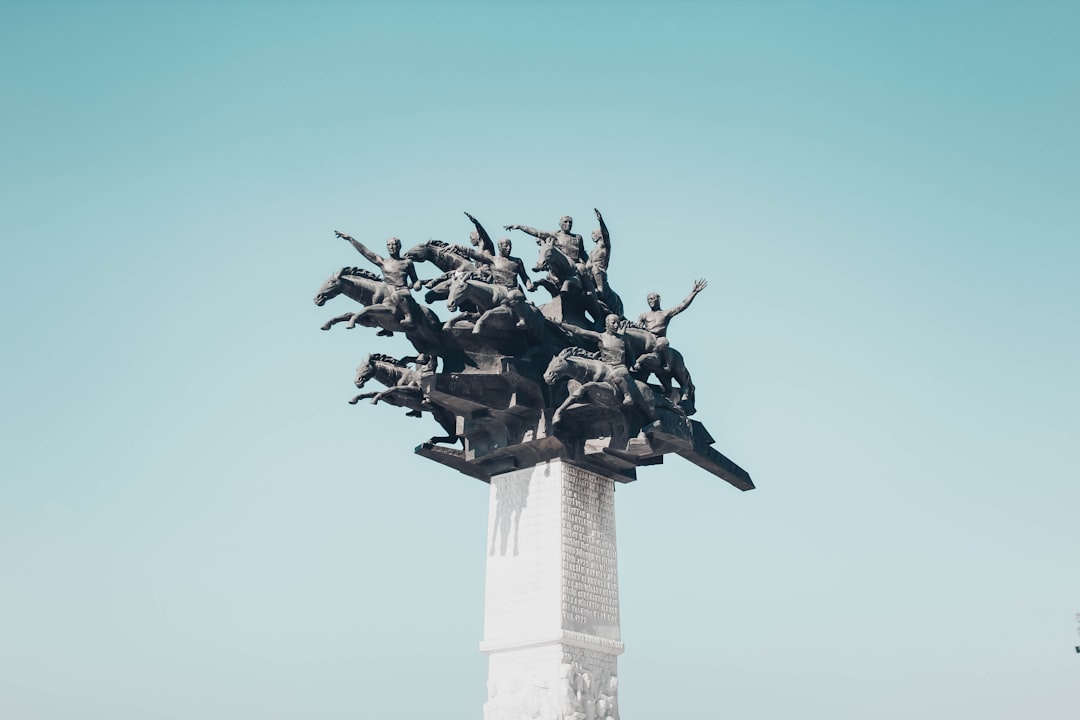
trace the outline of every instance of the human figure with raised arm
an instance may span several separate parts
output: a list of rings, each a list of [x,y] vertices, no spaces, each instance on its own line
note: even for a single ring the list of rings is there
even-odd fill
[[[496,255],[494,246],[489,235],[476,218],[466,211],[465,214],[476,227],[468,236],[472,247],[458,244],[445,246],[445,251],[451,253],[455,256],[470,261],[477,269],[490,266]],[[446,298],[449,285],[454,275],[464,268],[459,267],[447,269],[442,275],[426,280],[423,285],[431,290],[426,297],[427,302]]]
[[[611,368],[611,381],[615,386],[616,390],[623,395],[623,406],[636,405],[649,419],[655,419],[655,411],[649,408],[636,382],[629,374],[628,366],[634,362],[634,358],[628,356],[628,345],[623,336],[622,330],[624,321],[612,314],[607,316],[604,322],[605,328],[603,332],[590,331],[567,323],[558,323],[565,333],[574,340],[595,348],[599,351],[601,361]]]
[[[373,252],[352,237],[339,231],[335,231],[335,235],[350,242],[358,252],[381,269],[384,282],[396,288],[409,289],[417,289],[421,288],[412,260],[400,257],[401,241],[395,237],[390,238],[385,242],[390,256],[385,258]]]
[[[400,324],[406,328],[414,326],[419,315],[419,308],[409,291],[422,288],[418,280],[413,261],[400,255],[401,241],[395,237],[389,238],[386,242],[389,257],[383,257],[375,253],[349,235],[335,230],[336,237],[347,240],[364,257],[381,269],[383,282],[387,285],[395,288],[395,292],[384,302],[385,306],[396,313],[400,311],[401,317]],[[377,334],[389,336],[391,332],[384,329]]]
[[[607,227],[599,210],[593,208],[600,226],[592,231],[592,238],[595,244],[590,254],[586,264],[591,273],[597,291],[602,294],[607,291],[607,270],[610,258],[610,235]]]
[[[474,225],[475,229],[469,234],[469,238],[472,248],[467,248],[463,246],[454,246],[461,248],[471,260],[483,262],[473,253],[480,253],[484,258],[493,259],[496,255],[494,243],[488,233],[476,218],[466,211],[465,214]]]
[[[687,309],[695,297],[707,286],[707,282],[701,278],[695,281],[692,292],[678,305],[668,310],[662,310],[660,306],[660,296],[654,292],[648,294],[647,301],[650,310],[640,315],[637,324],[649,331],[657,338],[656,348],[653,352],[645,354],[638,358],[632,370],[636,372],[648,358],[655,358],[658,364],[668,373],[671,368],[671,355],[669,343],[666,336],[669,324],[673,317]]]
[[[511,256],[512,244],[510,239],[504,237],[498,242],[499,253],[491,260],[491,268],[494,279],[494,283],[505,287],[510,290],[516,290],[520,294],[520,288],[518,284],[518,278],[524,281],[525,286],[530,292],[535,291],[536,287],[528,275],[523,261],[519,258]],[[520,300],[524,300],[523,293]]]
[[[563,254],[583,271],[586,254],[582,236],[572,233],[573,219],[569,216],[563,216],[559,221],[560,229],[555,233],[517,224],[504,226],[506,230],[520,230],[537,238],[537,243],[547,240],[555,241],[556,246]]]
[[[531,327],[532,333],[536,331],[536,321],[542,319],[540,312],[528,303],[518,282],[519,278],[524,281],[526,288],[533,292],[537,288],[528,275],[522,260],[511,255],[512,244],[508,238],[501,238],[498,244],[499,254],[484,261],[488,263],[485,273],[469,272],[460,272],[453,275],[448,295],[448,305],[454,310],[460,308],[465,301],[474,302],[481,314],[474,322],[473,333],[478,334],[492,315],[506,309],[516,318],[518,327]],[[444,327],[450,328],[462,315],[448,321]]]

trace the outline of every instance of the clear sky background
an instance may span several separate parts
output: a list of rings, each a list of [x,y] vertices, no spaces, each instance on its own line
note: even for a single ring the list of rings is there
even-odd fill
[[[616,491],[624,636],[620,698],[625,718],[1075,720],[1080,697],[1077,449],[1080,433],[1080,4],[1064,2],[847,2],[587,3],[9,2],[0,5],[0,314],[0,717],[16,720],[185,720],[427,717],[477,719],[487,691],[481,640],[487,486],[411,454],[438,426],[390,407],[348,406],[354,369],[367,352],[405,352],[402,339],[318,325],[351,305],[342,297],[316,309],[312,295],[335,268],[366,263],[332,231],[341,229],[378,248],[387,236],[466,242],[469,210],[492,230],[511,222],[551,228],[568,212],[586,236],[600,207],[613,233],[612,282],[636,316],[652,289],[674,306],[702,276],[710,285],[670,331],[696,378],[700,414],[722,451],[751,472],[759,488],[744,494],[676,457]],[[536,247],[518,232],[516,252],[530,262]]]

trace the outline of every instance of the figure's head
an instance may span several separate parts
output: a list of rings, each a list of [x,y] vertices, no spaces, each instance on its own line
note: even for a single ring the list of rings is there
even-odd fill
[[[608,314],[605,319],[605,330],[610,333],[614,333],[618,330],[620,323],[619,317],[614,314]]]
[[[503,237],[498,242],[498,246],[501,257],[509,257],[512,249],[512,244],[509,238]]]
[[[559,222],[560,228],[565,232],[569,233],[573,225],[573,221],[572,217],[567,215],[562,217]]]
[[[396,256],[400,250],[401,246],[401,241],[395,237],[390,237],[386,242],[387,249],[392,256]]]
[[[660,309],[660,297],[658,293],[652,292],[647,295],[647,302],[650,309],[651,310],[655,311]]]
[[[479,232],[474,230],[474,231],[470,232],[469,237],[470,243],[474,246],[479,246],[480,242],[480,237]]]
[[[591,237],[594,242],[598,242],[603,236],[602,229],[597,228],[592,231]]]

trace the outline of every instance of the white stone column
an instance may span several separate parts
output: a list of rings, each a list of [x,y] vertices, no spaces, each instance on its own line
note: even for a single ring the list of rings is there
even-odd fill
[[[617,656],[621,653],[614,506],[614,482],[611,478],[555,460],[532,467],[495,476],[491,479],[485,600],[484,638],[479,649],[489,655],[488,700],[484,707],[484,720],[618,720],[617,689]]]

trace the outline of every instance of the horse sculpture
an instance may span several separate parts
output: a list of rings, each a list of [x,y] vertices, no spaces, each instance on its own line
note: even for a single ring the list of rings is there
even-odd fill
[[[430,303],[440,300],[445,300],[448,296],[450,284],[454,273],[474,270],[475,266],[471,260],[456,251],[456,247],[440,240],[429,240],[412,247],[406,251],[403,256],[416,262],[430,262],[439,268],[444,274],[423,283],[429,289],[424,298],[425,302]]]
[[[532,271],[539,272],[547,271],[548,276],[534,283],[537,287],[543,287],[549,291],[553,297],[560,297],[588,313],[596,324],[600,324],[609,313],[599,303],[592,278],[586,273],[579,273],[576,265],[560,251],[552,239],[541,241],[537,262]]]
[[[472,332],[478,335],[482,330],[484,325],[494,317],[507,316],[513,319],[533,337],[539,337],[545,320],[541,312],[533,305],[526,301],[520,289],[510,288],[487,281],[486,276],[475,273],[457,273],[452,280],[447,300],[448,307],[452,312],[460,309],[465,310],[469,307],[475,307],[480,314],[474,323]],[[474,313],[465,312],[449,320],[445,327],[450,327],[454,321]]]
[[[628,345],[629,354],[639,359],[629,371],[636,379],[645,380],[651,372],[662,386],[665,396],[680,406],[687,415],[695,414],[695,388],[689,372],[686,367],[683,356],[678,350],[669,347],[670,366],[666,368],[662,366],[655,351],[657,347],[657,338],[652,332],[629,324],[623,331],[623,336]],[[678,382],[679,386],[678,392],[673,392],[672,380]],[[641,362],[643,355],[648,357],[645,362]]]
[[[567,398],[552,414],[552,427],[559,427],[563,412],[574,403],[587,401],[612,408],[629,405],[636,405],[648,419],[655,419],[655,397],[648,385],[627,375],[622,379],[616,376],[618,370],[600,360],[598,354],[589,352],[579,347],[568,347],[556,354],[549,363],[543,375],[545,382],[552,386],[563,376],[577,382],[569,385],[570,392]],[[619,386],[625,387],[625,393]]]
[[[430,412],[447,434],[430,438],[428,444],[456,442],[456,416],[451,412],[431,402],[425,398],[420,384],[421,372],[407,367],[409,358],[398,360],[389,355],[377,354],[369,354],[357,369],[355,383],[357,388],[363,388],[367,381],[373,378],[388,388],[382,391],[362,393],[349,400],[349,404],[356,404],[363,399],[370,399],[372,404],[384,401],[392,405],[408,409],[407,417],[421,417],[423,411]]]
[[[407,289],[390,286],[377,275],[361,268],[345,267],[331,275],[315,295],[314,302],[320,307],[328,300],[342,294],[366,306],[361,311],[344,313],[331,319],[321,327],[327,331],[336,324],[347,321],[347,328],[351,328],[358,324],[370,327],[380,327],[380,335],[389,335],[396,331],[402,331],[419,352],[427,352],[439,346],[438,331],[442,323],[431,309],[416,303]]]

